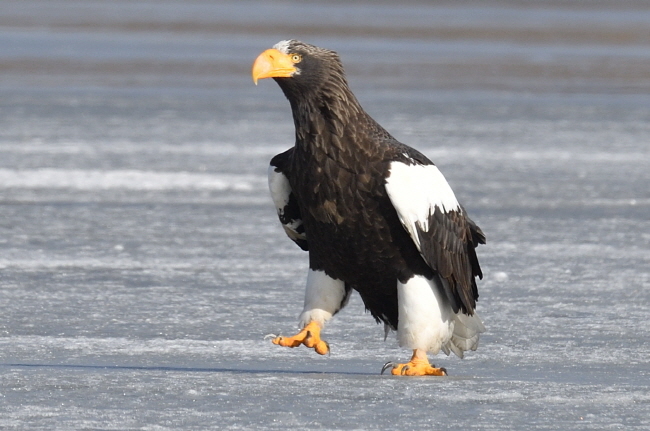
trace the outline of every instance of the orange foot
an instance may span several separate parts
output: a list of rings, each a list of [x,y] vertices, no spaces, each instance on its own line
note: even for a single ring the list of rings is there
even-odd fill
[[[392,367],[391,374],[395,375],[414,376],[423,376],[427,375],[438,376],[447,376],[447,370],[444,368],[436,368],[434,365],[430,364],[426,355],[423,351],[416,349],[410,361],[402,364],[398,363],[388,362],[383,366],[381,373],[382,375],[388,368]]]
[[[278,336],[272,339],[272,343],[277,345],[294,348],[302,344],[309,348],[313,348],[318,354],[324,355],[330,352],[328,343],[320,338],[320,334],[321,328],[319,324],[313,321],[307,325],[297,334],[295,336],[289,337]]]

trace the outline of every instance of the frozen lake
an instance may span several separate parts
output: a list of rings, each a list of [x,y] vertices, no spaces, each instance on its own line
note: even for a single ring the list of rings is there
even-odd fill
[[[270,2],[21,0],[0,2],[0,428],[4,430],[133,430],[281,429],[650,430],[650,30],[650,6],[641,0],[448,3],[408,2]],[[288,104],[273,81],[252,85],[249,68],[257,55],[280,40],[293,37],[339,51],[347,68],[351,86],[367,111],[400,140],[423,151],[442,169],[464,206],[489,237],[479,254],[486,278],[480,283],[479,310],[487,327],[478,350],[461,359],[440,355],[433,360],[450,371],[449,378],[399,378],[378,374],[385,361],[409,358],[364,310],[357,295],[325,330],[332,354],[322,358],[304,349],[282,349],[263,339],[265,334],[294,331],[301,308],[308,257],[285,236],[276,218],[266,186],[268,160],[293,144],[293,127]]]

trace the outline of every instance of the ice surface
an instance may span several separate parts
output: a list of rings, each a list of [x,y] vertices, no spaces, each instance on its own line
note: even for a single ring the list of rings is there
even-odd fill
[[[255,429],[645,430],[650,428],[650,148],[649,10],[644,2],[525,2],[515,7],[502,2],[392,5],[384,2],[188,2],[28,1],[0,3],[0,430]],[[307,269],[307,256],[285,237],[272,208],[265,177],[269,158],[292,145],[293,133],[289,106],[272,80],[254,87],[248,72],[257,53],[290,36],[339,50],[353,88],[366,109],[399,139],[422,150],[441,168],[461,201],[488,236],[488,244],[478,250],[486,278],[480,284],[479,310],[487,327],[478,350],[462,360],[442,355],[432,359],[449,370],[451,377],[405,379],[378,375],[384,362],[409,357],[366,313],[357,295],[323,332],[333,352],[322,358],[304,349],[282,349],[264,340],[265,334],[295,331]]]

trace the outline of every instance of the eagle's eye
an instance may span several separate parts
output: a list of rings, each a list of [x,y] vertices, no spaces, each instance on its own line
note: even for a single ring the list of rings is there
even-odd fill
[[[301,61],[302,57],[301,55],[297,54],[292,54],[291,57],[291,61],[294,63],[299,63]]]

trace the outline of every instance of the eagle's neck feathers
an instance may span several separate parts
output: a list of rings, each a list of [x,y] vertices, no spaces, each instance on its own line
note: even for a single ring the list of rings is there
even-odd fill
[[[324,153],[330,158],[335,160],[344,168],[354,169],[352,164],[362,156],[367,158],[372,156],[377,150],[381,142],[376,137],[392,137],[367,114],[349,88],[343,77],[329,80],[319,87],[318,91],[301,93],[288,98],[290,102],[295,126],[296,140],[296,148],[300,151],[314,155]]]

